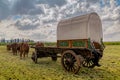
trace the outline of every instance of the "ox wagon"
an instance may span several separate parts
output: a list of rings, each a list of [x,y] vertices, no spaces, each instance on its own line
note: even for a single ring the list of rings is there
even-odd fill
[[[64,20],[62,20],[58,23],[57,30],[57,47],[32,47],[35,48],[35,53],[34,51],[32,55],[32,59],[36,64],[37,62],[37,58],[46,57],[51,57],[53,61],[56,61],[57,59],[57,54],[61,53],[61,63],[64,69],[69,72],[77,73],[82,65],[84,67],[92,68],[96,65],[99,66],[98,63],[101,58],[103,55],[104,46],[103,42],[103,38],[102,27],[101,20],[97,13],[93,13],[95,12],[88,14]]]

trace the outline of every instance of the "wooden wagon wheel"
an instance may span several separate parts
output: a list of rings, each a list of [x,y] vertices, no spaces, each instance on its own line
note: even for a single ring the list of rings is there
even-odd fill
[[[31,57],[34,62],[37,63],[37,53],[35,52],[33,52],[32,57]]]
[[[53,54],[51,57],[52,61],[57,61],[57,54]]]
[[[68,51],[63,52],[61,59],[61,62],[63,67],[66,71],[76,73],[74,74],[78,73],[78,72],[80,68],[80,61],[79,57],[75,54],[75,52],[71,50],[66,50]]]
[[[37,53],[35,53],[35,63],[37,63]]]
[[[85,59],[83,62],[83,67],[94,68],[95,67],[94,64],[94,59]]]

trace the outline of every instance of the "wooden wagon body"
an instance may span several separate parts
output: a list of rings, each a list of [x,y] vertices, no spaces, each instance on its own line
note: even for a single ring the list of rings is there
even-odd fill
[[[61,61],[63,68],[67,71],[77,73],[79,70],[81,66],[88,67],[94,67],[95,63],[95,61],[96,59],[99,63],[99,59],[102,57],[103,53],[104,47],[102,40],[103,40],[102,25],[100,18],[97,14],[98,13],[90,13],[90,14],[79,16],[72,18],[60,21],[58,24],[57,31],[57,47],[32,47],[35,48],[35,52],[33,52],[32,57],[33,60],[36,64],[37,62],[37,58],[46,57],[51,57],[53,61],[56,61],[57,59],[57,54],[60,53],[61,55]],[[95,54],[94,52],[95,50]]]

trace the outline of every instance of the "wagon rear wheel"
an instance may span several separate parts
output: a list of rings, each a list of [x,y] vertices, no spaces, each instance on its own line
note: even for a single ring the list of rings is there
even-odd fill
[[[95,59],[85,59],[83,62],[83,67],[94,68],[95,67],[94,64],[93,60]]]
[[[37,53],[35,52],[33,52],[32,57],[31,57],[34,62],[37,63]]]
[[[35,63],[37,63],[37,53],[35,53]]]
[[[74,74],[78,73],[78,72],[80,68],[80,61],[79,57],[75,54],[75,52],[71,50],[66,50],[68,51],[63,52],[61,59],[61,62],[64,69],[69,72],[76,73]]]

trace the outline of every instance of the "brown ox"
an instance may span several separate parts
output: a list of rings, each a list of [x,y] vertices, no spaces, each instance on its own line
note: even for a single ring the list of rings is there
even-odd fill
[[[24,59],[26,54],[28,58],[29,49],[29,45],[26,43],[21,43],[20,46],[20,58],[22,58],[23,57]]]
[[[13,55],[17,55],[17,50],[18,44],[17,43],[13,43],[12,45],[11,43],[11,47],[13,54]]]
[[[17,52],[20,53],[20,44],[21,46],[20,42],[17,46]]]
[[[11,44],[7,44],[7,46],[6,46],[8,51],[12,50],[11,49]]]
[[[35,46],[36,47],[44,47],[44,44],[41,42],[37,42]]]

